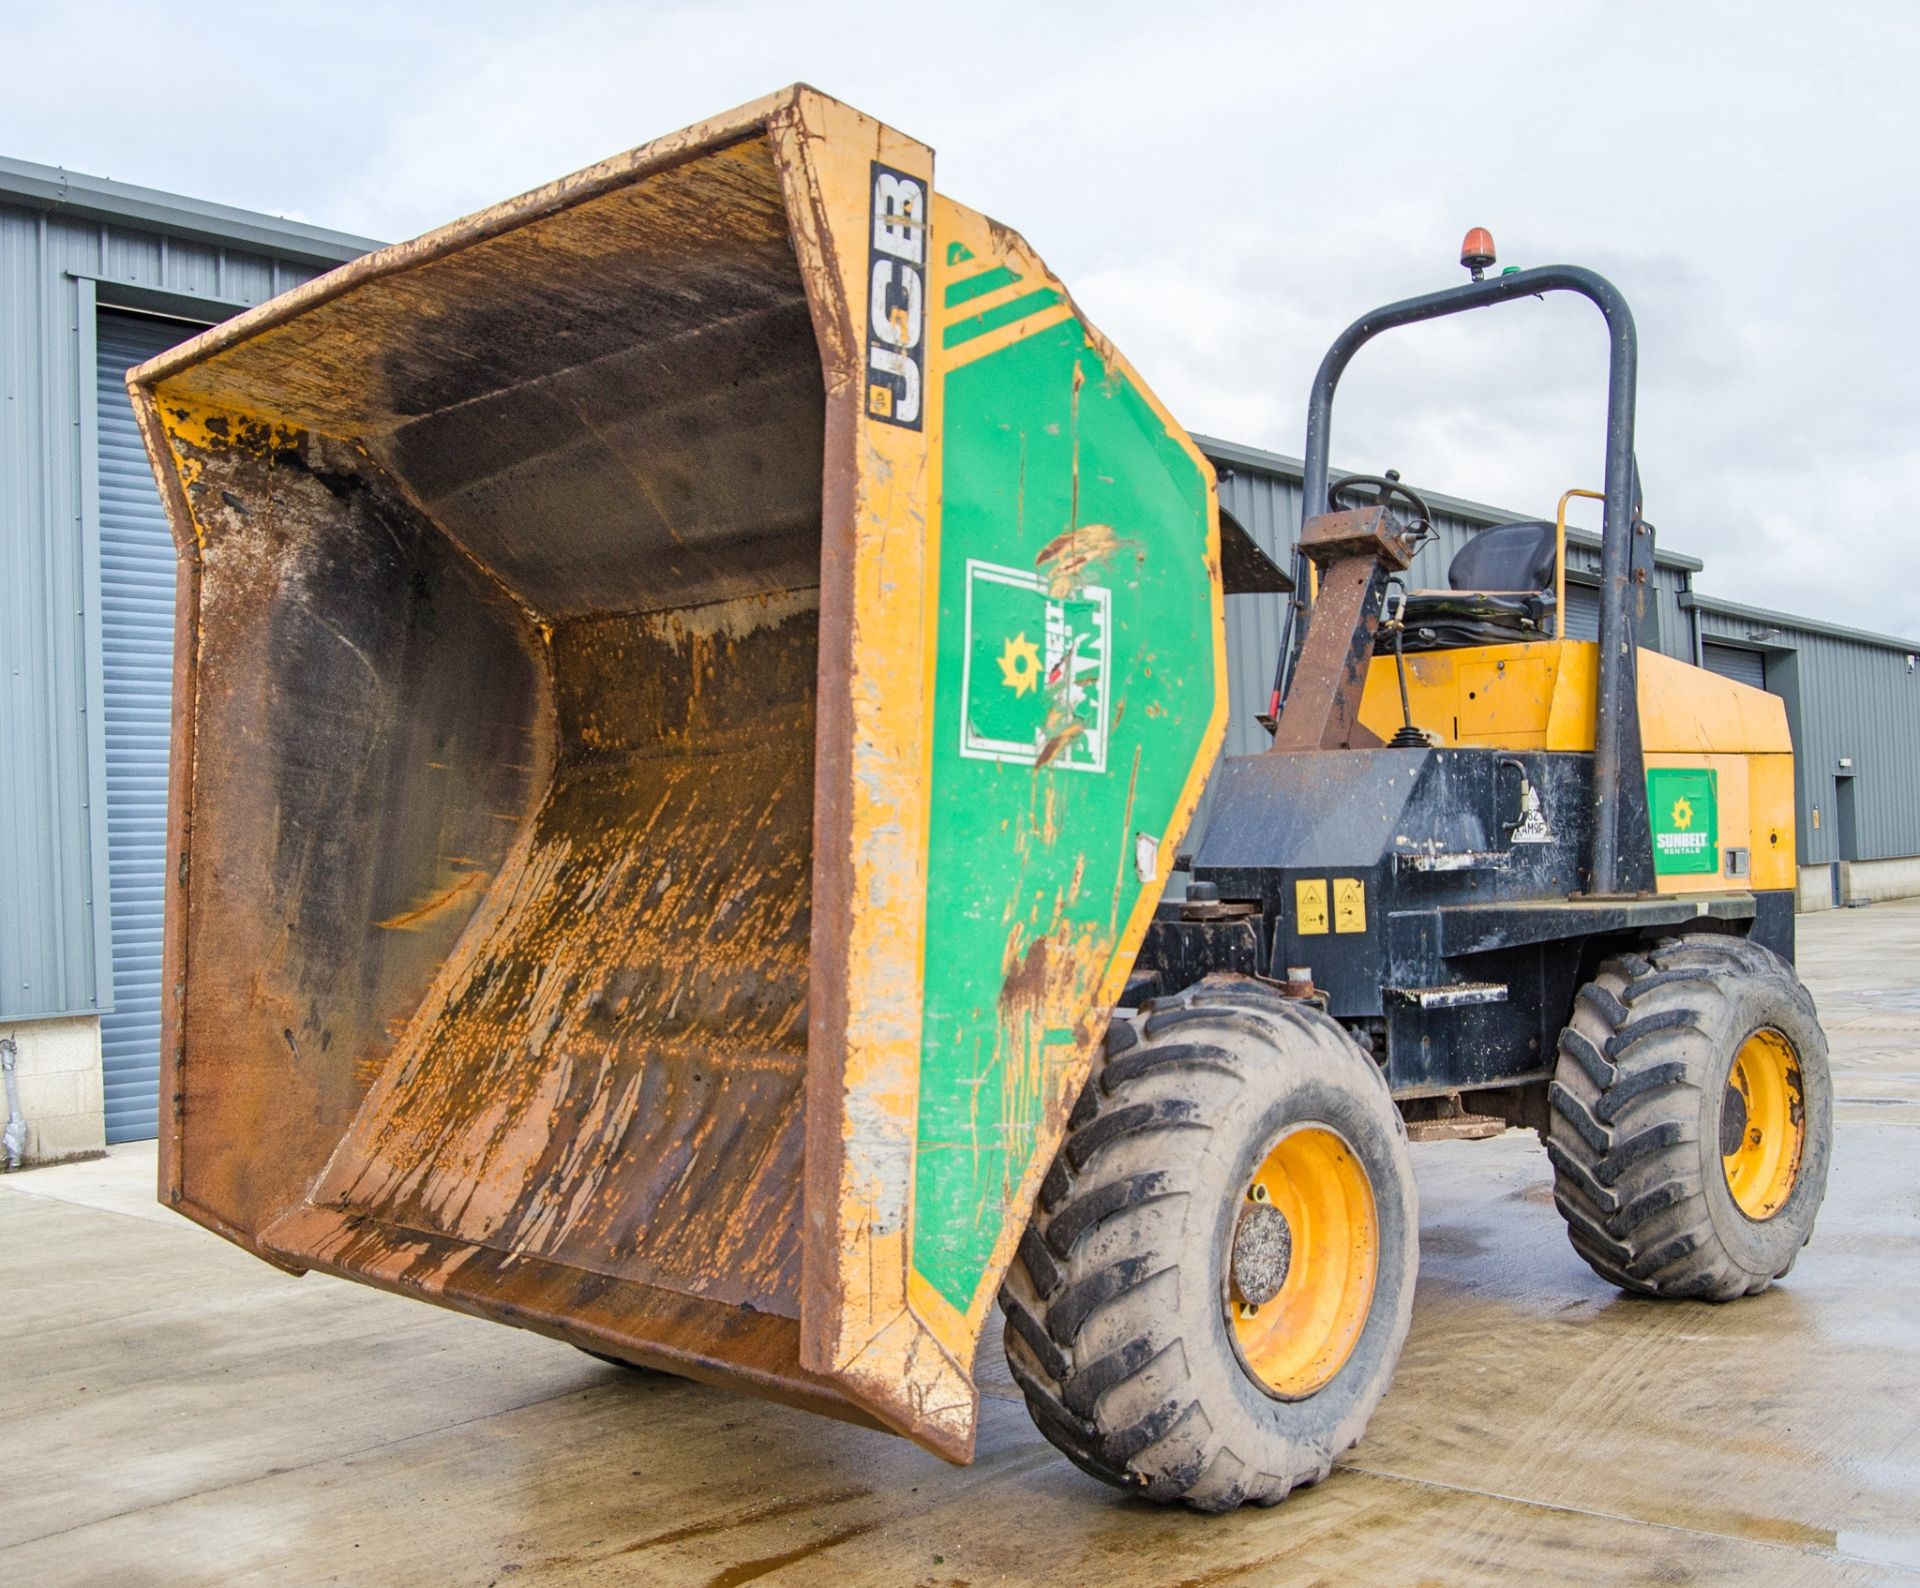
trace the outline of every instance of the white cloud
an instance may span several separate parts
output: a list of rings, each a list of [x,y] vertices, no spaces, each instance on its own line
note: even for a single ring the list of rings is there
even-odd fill
[[[1634,302],[1643,340],[1639,443],[1651,514],[1668,545],[1706,558],[1702,586],[1720,595],[1877,628],[1920,633],[1906,575],[1920,548],[1911,507],[1920,481],[1920,308],[1906,282],[1920,229],[1910,199],[1920,167],[1920,101],[1908,84],[1920,13],[1894,0],[1821,11],[1777,0],[1662,7],[1579,0],[1496,14],[1420,3],[1057,7],[986,3],[963,9],[774,3],[355,5],[160,17],[150,6],[107,0],[83,11],[0,3],[9,42],[42,69],[16,76],[0,109],[0,147],[16,155],[396,239],[796,79],[809,80],[936,145],[943,187],[1021,229],[1192,427],[1297,453],[1310,374],[1331,335],[1374,302],[1460,280],[1451,251],[1468,224],[1488,224],[1513,263],[1571,259],[1608,272]],[[1335,453],[1351,467],[1393,467],[1440,490],[1544,511],[1567,483],[1595,483],[1600,459],[1604,343],[1592,311],[1571,302],[1521,306],[1402,334],[1364,353],[1342,391]],[[109,93],[74,92],[81,67]]]

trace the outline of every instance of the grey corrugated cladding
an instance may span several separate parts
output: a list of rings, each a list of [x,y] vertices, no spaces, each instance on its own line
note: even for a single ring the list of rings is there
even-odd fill
[[[1767,688],[1785,698],[1795,739],[1799,857],[1802,864],[1824,864],[1844,858],[1870,860],[1920,855],[1920,642],[1818,623],[1785,614],[1697,597],[1692,603],[1704,640],[1753,649],[1763,656]],[[1842,857],[1836,815],[1836,778],[1853,777],[1859,854]],[[1816,808],[1822,815],[1817,829],[1811,815]]]
[[[212,324],[374,247],[362,239],[18,161],[0,159],[0,1020],[95,1012],[111,999],[101,655],[95,315],[104,305]]]

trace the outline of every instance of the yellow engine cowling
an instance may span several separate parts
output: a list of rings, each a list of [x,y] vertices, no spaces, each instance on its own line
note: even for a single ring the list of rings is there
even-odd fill
[[[1796,882],[1792,747],[1784,704],[1779,697],[1644,649],[1639,652],[1639,718],[1655,838],[1657,889],[1663,893],[1708,892],[1734,885],[1759,890],[1792,889]],[[1594,749],[1597,648],[1591,641],[1551,640],[1413,654],[1405,659],[1412,722],[1452,746],[1580,752]],[[1383,654],[1372,661],[1360,714],[1361,725],[1386,740],[1403,724],[1394,657]],[[1711,774],[1712,832],[1700,828],[1708,813],[1669,774],[1688,771]],[[1684,856],[1681,870],[1662,863],[1662,836]],[[1731,870],[1725,856],[1740,849],[1751,857],[1747,873]]]

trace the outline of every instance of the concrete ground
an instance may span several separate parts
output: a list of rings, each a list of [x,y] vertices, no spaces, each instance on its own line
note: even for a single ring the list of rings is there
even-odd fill
[[[664,1377],[622,1373],[551,1342],[325,1278],[289,1279],[154,1205],[152,1148],[0,1180],[0,1582],[55,1584],[545,1584],[1126,1584],[1623,1583],[1920,1583],[1920,901],[1802,919],[1802,964],[1832,1038],[1839,1100],[1836,1163],[1819,1232],[1786,1283],[1727,1308],[1627,1300],[1576,1260],[1551,1206],[1546,1158],[1529,1135],[1417,1148],[1424,1256],[1412,1331],[1395,1386],[1362,1443],[1324,1484],[1274,1509],[1206,1519],[1117,1497],[1069,1468],[1031,1429],[991,1342],[981,1356],[989,1394],[977,1464],[956,1470],[898,1440]]]

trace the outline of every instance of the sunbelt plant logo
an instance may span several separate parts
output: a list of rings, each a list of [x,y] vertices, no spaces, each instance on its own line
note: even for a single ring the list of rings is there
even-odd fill
[[[1047,579],[1030,572],[969,558],[967,570],[960,754],[965,757],[1100,773],[1106,771],[1110,701],[1110,590],[1099,585],[1081,585],[1065,596],[1052,595]]]
[[[1663,768],[1648,770],[1648,793],[1656,873],[1664,875],[1685,874],[1712,874],[1718,872],[1716,774],[1710,769]]]

